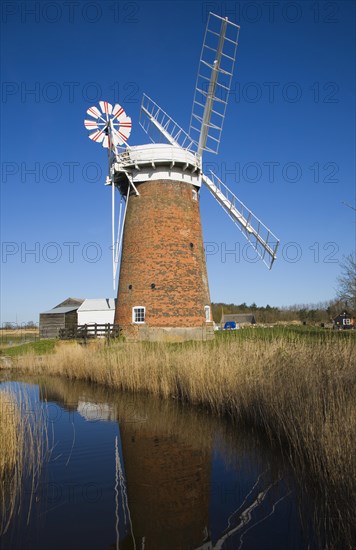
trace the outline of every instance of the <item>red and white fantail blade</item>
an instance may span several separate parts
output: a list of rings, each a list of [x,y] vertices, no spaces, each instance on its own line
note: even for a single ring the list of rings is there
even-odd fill
[[[131,118],[127,116],[123,108],[119,104],[115,104],[112,113],[113,118],[114,118],[113,122],[117,131],[122,134],[122,139],[126,142],[129,136],[130,136],[132,124]],[[117,121],[119,124],[119,128],[117,128]]]
[[[124,140],[119,131],[114,128],[112,128],[112,140],[115,146],[119,145],[120,146],[124,144],[126,140]]]
[[[107,121],[112,112],[112,105],[109,103],[105,101],[99,101],[99,104],[102,111],[102,113],[106,115],[106,119]]]
[[[89,138],[96,142],[100,143],[101,142],[104,140],[106,134],[105,133],[105,129],[103,128],[102,130],[95,132],[89,135]]]
[[[129,128],[124,127],[124,128],[120,126],[120,129],[118,133],[119,133],[124,142],[126,142],[128,139],[130,135],[131,131],[131,127]]]
[[[131,131],[131,127],[121,127],[121,126],[118,128],[112,128],[112,133],[114,137],[115,135],[115,140],[119,145],[123,145],[128,139],[130,135]]]
[[[111,143],[110,136],[106,134],[105,133],[104,138],[102,142],[102,146],[105,148],[106,148],[110,147]]]
[[[92,120],[84,120],[84,124],[87,129],[90,130],[98,129],[98,125],[96,121]]]
[[[123,114],[126,116],[124,109],[118,104],[115,104],[114,109],[113,107],[112,114],[113,118],[118,118]]]
[[[121,137],[124,142],[127,141],[131,133],[132,124],[131,119],[132,118],[126,116],[119,123],[115,122],[113,123],[113,127],[116,131]]]
[[[100,117],[101,117],[101,113],[97,107],[95,106],[93,106],[87,109],[87,114],[91,116],[96,119]]]
[[[123,128],[128,128],[131,132],[132,123],[131,118],[126,115],[119,120],[119,125],[120,129]]]
[[[128,117],[123,108],[116,104],[113,110],[112,115],[120,124],[124,123],[129,122],[131,123],[131,119],[132,118]]]

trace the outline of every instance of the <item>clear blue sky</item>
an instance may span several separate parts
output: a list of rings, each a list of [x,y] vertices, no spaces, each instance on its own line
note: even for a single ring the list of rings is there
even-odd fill
[[[144,91],[188,130],[199,57],[208,10],[226,16],[241,26],[236,68],[219,155],[205,155],[204,163],[211,163],[218,175],[281,239],[279,256],[270,273],[261,262],[250,262],[245,240],[205,188],[201,195],[201,212],[212,301],[282,305],[316,302],[333,298],[342,255],[355,249],[355,211],[341,203],[355,204],[355,1],[242,2],[134,2],[117,1],[43,2],[2,2],[1,240],[1,322],[38,320],[39,312],[49,309],[67,297],[113,297],[111,278],[111,249],[110,190],[104,186],[106,171],[106,151],[89,140],[83,124],[87,108],[102,99],[121,103],[134,122],[130,145],[148,142],[138,123],[140,99]],[[227,255],[223,251],[236,249],[236,253]]]

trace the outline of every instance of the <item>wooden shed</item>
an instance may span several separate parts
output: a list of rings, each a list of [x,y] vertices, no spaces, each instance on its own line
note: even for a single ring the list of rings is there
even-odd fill
[[[83,302],[83,300],[79,299],[68,298],[63,302],[59,304],[52,309],[48,311],[40,313],[39,328],[39,334],[42,339],[58,337],[59,329],[76,327],[77,323],[77,311],[79,307]]]

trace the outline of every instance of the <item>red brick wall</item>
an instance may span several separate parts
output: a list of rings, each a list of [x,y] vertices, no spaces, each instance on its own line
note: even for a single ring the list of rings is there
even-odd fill
[[[146,306],[146,323],[153,327],[201,327],[205,322],[204,305],[210,305],[210,300],[200,218],[199,202],[192,198],[192,186],[186,183],[167,180],[143,182],[138,186],[139,196],[130,195],[125,224],[122,256],[115,322],[122,326],[132,323],[132,306]]]

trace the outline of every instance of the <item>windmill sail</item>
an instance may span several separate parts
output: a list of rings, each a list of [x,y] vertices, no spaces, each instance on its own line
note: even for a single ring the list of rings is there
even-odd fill
[[[214,153],[218,152],[228,99],[230,91],[240,27],[227,19],[210,13],[207,24],[200,60],[191,117],[189,133],[193,140],[198,142],[198,154],[201,155],[204,150]]]
[[[279,243],[279,239],[274,235],[270,229],[266,226],[254,215],[252,211],[245,206],[223,182],[219,179],[217,175],[211,172],[211,179],[202,173],[202,180],[215,198],[252,246],[258,255],[270,270],[276,257],[276,255]]]
[[[156,136],[158,131],[160,140],[163,136],[166,141],[173,145],[189,150],[193,152],[197,150],[197,143],[193,141],[185,131],[162,109],[150,97],[143,93],[140,115],[140,124],[151,140],[153,142],[157,142]]]

